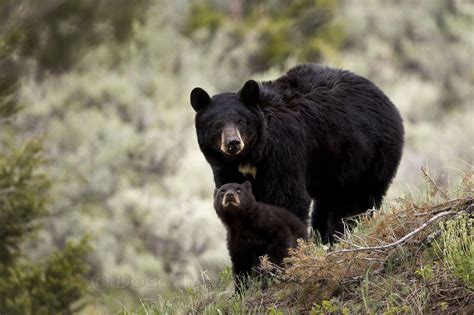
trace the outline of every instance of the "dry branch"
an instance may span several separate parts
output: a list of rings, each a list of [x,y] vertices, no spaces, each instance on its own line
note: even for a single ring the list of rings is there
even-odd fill
[[[409,240],[417,234],[425,229],[433,223],[437,221],[441,218],[453,215],[460,213],[456,211],[445,211],[434,216],[423,224],[418,228],[412,231],[401,238],[395,242],[383,245],[370,247],[361,247],[350,249],[344,249],[331,252],[326,255],[332,255],[342,253],[354,252],[369,251],[387,250],[403,244],[404,243]]]

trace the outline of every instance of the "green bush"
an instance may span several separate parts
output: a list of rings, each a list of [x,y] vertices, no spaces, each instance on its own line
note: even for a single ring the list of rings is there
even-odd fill
[[[77,243],[67,243],[62,250],[56,251],[43,261],[37,262],[29,259],[26,253],[22,249],[25,240],[31,239],[35,232],[40,226],[40,219],[49,213],[46,207],[48,196],[47,190],[49,185],[45,175],[37,170],[42,162],[41,152],[42,147],[38,142],[30,141],[19,149],[5,143],[1,145],[0,158],[0,223],[0,289],[0,313],[13,314],[67,314],[73,312],[73,304],[77,302],[86,294],[87,284],[85,278],[88,269],[85,258],[90,248],[86,238]]]

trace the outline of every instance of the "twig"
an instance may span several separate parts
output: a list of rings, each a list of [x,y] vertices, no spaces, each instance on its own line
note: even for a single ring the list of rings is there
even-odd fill
[[[430,219],[424,223],[418,228],[405,235],[405,236],[395,242],[383,245],[370,247],[362,247],[350,249],[344,249],[336,251],[331,252],[327,254],[327,256],[342,253],[353,252],[366,251],[387,250],[400,245],[404,243],[436,221],[444,217],[454,215],[459,212],[453,211],[445,211],[434,216]]]
[[[436,214],[440,212],[459,207],[464,204],[471,204],[473,199],[469,198],[456,198],[458,199],[454,199],[444,202],[440,203],[431,207],[430,211],[432,214]]]
[[[370,274],[371,276],[378,275],[385,271],[386,263],[390,257],[390,255],[388,255],[381,260],[378,268],[370,272]],[[342,283],[345,284],[357,282],[362,280],[367,276],[367,272],[366,274],[355,276],[342,280]]]
[[[442,232],[441,230],[436,230],[427,236],[424,240],[420,242],[421,245],[425,245],[425,246],[430,244],[440,236]]]
[[[362,280],[366,277],[366,274],[362,275],[354,276],[353,277],[347,278],[341,281],[344,284],[352,283],[361,281]],[[383,272],[384,270],[384,266],[382,266],[378,268],[370,273],[373,277],[373,275],[377,275]]]
[[[355,234],[354,233],[353,237],[356,238],[364,244],[362,245],[368,246],[367,242],[361,237]],[[360,246],[359,246],[357,247],[362,247]]]
[[[343,242],[354,247],[358,248],[362,248],[362,246],[358,245],[355,244],[343,239],[344,238],[340,238],[339,236],[336,236],[336,240],[340,241],[338,242]]]
[[[430,207],[430,210],[425,212],[420,212],[413,214],[416,216],[420,216],[433,215],[453,208],[453,205],[457,206],[458,205],[463,203],[467,201],[465,198],[456,198],[458,199],[454,199],[440,203]]]
[[[450,198],[447,193],[442,190],[437,184],[429,175],[427,172],[425,167],[422,167],[421,170],[422,174],[426,181],[430,184],[434,191],[433,192],[433,196],[438,192],[442,195],[445,200],[449,200]]]

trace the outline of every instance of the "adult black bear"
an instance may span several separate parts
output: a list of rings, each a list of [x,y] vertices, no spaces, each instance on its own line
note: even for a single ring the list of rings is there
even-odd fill
[[[319,231],[324,241],[332,241],[335,232],[343,231],[342,218],[361,213],[372,207],[379,207],[399,165],[404,141],[404,132],[401,116],[390,100],[370,81],[351,72],[315,64],[305,64],[293,68],[277,80],[258,83],[252,80],[247,81],[239,92],[217,94],[211,98],[202,88],[195,88],[191,93],[191,103],[196,112],[195,122],[200,149],[212,168],[216,187],[232,182],[241,183],[248,179],[252,181],[254,193],[257,201],[289,209],[303,221],[307,220],[311,199],[315,199],[312,220],[312,227]]]
[[[252,192],[251,182],[247,181],[243,184],[232,183],[224,185],[214,192],[214,206],[217,214],[226,227],[227,231],[227,243],[232,263],[234,278],[237,290],[242,289],[246,283],[246,278],[252,274],[252,268],[259,266],[259,258],[264,255],[268,255],[270,261],[279,265],[288,254],[288,249],[297,246],[297,239],[307,240],[307,230],[306,225],[288,210],[257,202]]]

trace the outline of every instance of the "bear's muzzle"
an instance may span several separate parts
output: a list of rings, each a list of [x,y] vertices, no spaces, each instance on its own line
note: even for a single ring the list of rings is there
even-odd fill
[[[240,153],[243,149],[245,145],[241,137],[239,130],[235,124],[226,124],[222,132],[221,137],[221,144],[220,148],[223,153],[227,155],[236,155]]]
[[[240,205],[240,201],[238,196],[235,192],[231,191],[229,191],[225,193],[222,203],[223,207],[226,207],[230,205],[238,206]]]

